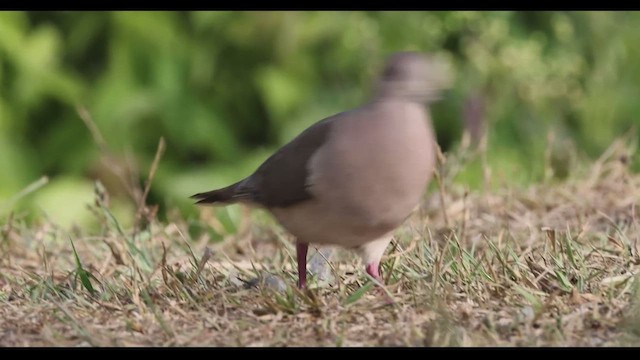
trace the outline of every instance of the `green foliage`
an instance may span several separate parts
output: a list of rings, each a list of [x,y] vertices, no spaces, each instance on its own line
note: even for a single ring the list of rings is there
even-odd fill
[[[394,51],[413,50],[436,52],[450,60],[457,78],[453,88],[433,109],[439,140],[445,151],[458,146],[465,124],[465,109],[471,96],[480,95],[488,131],[487,160],[494,176],[525,183],[544,177],[544,157],[550,131],[560,140],[568,140],[589,156],[597,156],[615,138],[629,131],[638,121],[640,84],[639,13],[627,12],[130,12],[0,12],[0,168],[0,204],[43,175],[48,175],[58,194],[26,197],[19,206],[35,206],[54,198],[64,219],[80,218],[85,195],[96,177],[104,181],[112,194],[125,194],[109,169],[84,123],[76,113],[76,106],[86,106],[115,154],[131,153],[143,177],[153,158],[158,139],[164,135],[168,145],[149,198],[154,202],[193,211],[187,195],[229,183],[249,174],[269,153],[317,120],[357,105],[367,97],[373,78],[387,55]],[[471,166],[459,179],[475,186],[482,185],[482,166]]]

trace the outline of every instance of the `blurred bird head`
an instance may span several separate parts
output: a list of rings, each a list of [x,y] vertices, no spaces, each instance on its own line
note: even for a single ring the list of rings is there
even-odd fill
[[[452,80],[451,71],[445,61],[432,55],[428,55],[417,52],[398,52],[389,57],[378,80],[377,91],[377,96],[383,98],[398,98],[423,103],[431,102],[439,100],[441,92],[451,86]]]

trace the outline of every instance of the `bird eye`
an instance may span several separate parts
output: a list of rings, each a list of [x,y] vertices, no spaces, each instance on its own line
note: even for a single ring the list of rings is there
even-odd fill
[[[400,69],[396,66],[389,66],[384,70],[383,74],[383,78],[386,79],[391,79],[396,78],[400,76]]]

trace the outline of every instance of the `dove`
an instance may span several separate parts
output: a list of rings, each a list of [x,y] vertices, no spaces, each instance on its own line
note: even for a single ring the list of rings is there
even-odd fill
[[[337,246],[358,252],[369,275],[383,284],[380,263],[396,229],[401,226],[418,206],[433,176],[436,163],[437,143],[428,105],[440,99],[442,91],[449,86],[449,77],[442,63],[420,52],[399,52],[390,56],[385,63],[369,99],[360,107],[336,114],[316,122],[271,155],[249,176],[227,187],[192,195],[197,204],[222,205],[241,203],[267,210],[295,238],[299,289],[307,287],[307,253],[309,245]]]

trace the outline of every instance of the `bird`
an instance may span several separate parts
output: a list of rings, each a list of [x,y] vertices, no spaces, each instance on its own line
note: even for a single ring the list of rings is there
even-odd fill
[[[197,205],[225,205],[240,203],[268,210],[295,239],[298,276],[297,287],[307,289],[307,253],[309,245],[338,246],[359,253],[368,274],[383,285],[380,263],[396,229],[416,210],[433,176],[436,165],[437,141],[428,106],[442,98],[442,92],[450,85],[450,77],[443,63],[430,54],[414,51],[395,52],[387,58],[368,99],[359,107],[332,115],[313,124],[272,154],[249,176],[226,187],[193,195]]]

